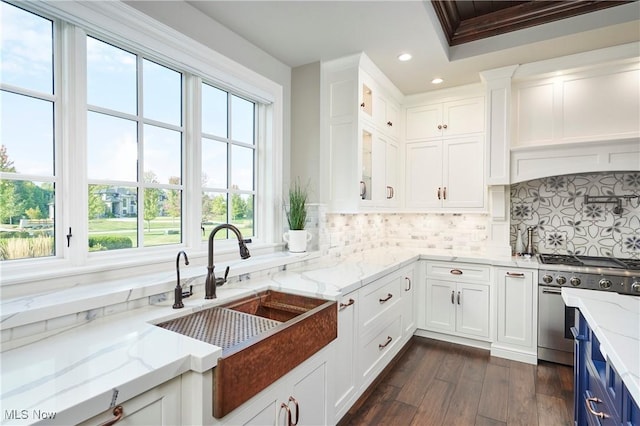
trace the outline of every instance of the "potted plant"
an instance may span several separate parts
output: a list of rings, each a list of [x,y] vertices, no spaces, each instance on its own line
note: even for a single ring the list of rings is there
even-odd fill
[[[294,253],[305,252],[307,243],[311,239],[311,235],[304,229],[307,215],[307,208],[306,204],[308,195],[307,187],[302,187],[298,178],[292,185],[289,190],[289,209],[285,206],[285,210],[290,230],[283,235],[283,239],[288,243],[289,251]]]

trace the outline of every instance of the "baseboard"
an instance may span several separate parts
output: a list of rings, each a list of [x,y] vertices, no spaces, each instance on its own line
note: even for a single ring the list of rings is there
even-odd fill
[[[422,329],[417,329],[414,335],[417,336],[429,338],[436,340],[444,341],[448,342],[487,350],[491,350],[491,343],[479,340],[471,339],[458,336],[444,334],[430,331]]]
[[[537,365],[538,360],[537,357],[537,353],[532,353],[528,352],[520,351],[510,347],[503,347],[493,344],[490,351],[492,356],[530,364]]]

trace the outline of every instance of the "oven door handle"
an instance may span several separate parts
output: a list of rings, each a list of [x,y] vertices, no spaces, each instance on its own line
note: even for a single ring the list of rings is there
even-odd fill
[[[555,294],[560,295],[561,293],[561,289],[549,288],[543,288],[542,293],[545,294]]]

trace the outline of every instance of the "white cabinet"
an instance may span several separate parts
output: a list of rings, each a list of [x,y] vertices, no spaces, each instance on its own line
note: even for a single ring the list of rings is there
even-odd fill
[[[524,146],[628,139],[640,136],[640,74],[640,64],[635,60],[633,63],[600,66],[596,68],[575,73],[568,72],[554,77],[526,81],[518,83],[514,91],[514,101],[516,114],[514,146]]]
[[[332,372],[335,399],[334,404],[335,420],[342,418],[350,407],[354,403],[358,389],[358,379],[356,357],[358,342],[358,326],[359,294],[358,290],[342,297],[338,302],[338,334],[335,346],[338,362],[334,363],[334,368]]]
[[[536,364],[537,358],[537,270],[533,270],[513,268],[495,268],[497,299],[497,327],[496,339],[491,348],[492,355],[505,357],[516,360]]]
[[[408,107],[405,112],[406,122],[405,140],[409,142],[435,138],[454,137],[467,134],[484,132],[485,123],[484,110],[484,97],[472,97],[441,103],[433,103]]]
[[[334,424],[337,423],[409,340],[415,331],[417,302],[413,296],[414,288],[415,265],[411,265],[386,275],[341,298],[338,307],[338,338],[336,344],[335,364],[331,371],[330,381],[333,392]]]
[[[485,101],[483,96],[471,96],[454,98],[450,95],[441,94],[432,96],[442,96],[450,100],[437,102],[431,98],[415,100],[404,109],[405,127],[405,207],[410,210],[482,211],[485,207],[486,192],[485,179]]]
[[[422,302],[426,312],[420,317],[424,319],[422,326],[426,330],[483,340],[490,340],[491,322],[490,316],[491,308],[491,291],[489,267],[484,265],[428,262],[426,286]]]
[[[329,413],[328,389],[329,383],[328,376],[329,372],[328,361],[333,355],[333,346],[331,344],[297,367],[281,379],[221,420],[219,424],[236,425],[254,425],[258,426],[271,425],[311,425],[328,424],[330,420]]]
[[[481,133],[480,134],[451,139],[406,143],[406,206],[410,209],[449,209],[466,211],[480,210],[484,208],[486,192],[484,166],[484,137]]]
[[[147,391],[122,403],[117,403],[122,409],[122,417],[116,424],[121,425],[177,425],[182,424],[181,413],[181,378],[177,377],[161,385]],[[110,408],[104,412],[79,424],[82,426],[94,426],[114,419],[114,409]]]
[[[396,99],[402,95],[364,54],[361,54],[322,63],[322,85],[325,89],[321,110],[322,121],[328,126],[323,146],[328,160],[328,209],[333,212],[354,212],[381,209],[397,206],[401,190],[397,185],[403,181],[399,177],[400,146],[397,138],[399,125],[398,114],[399,108]]]

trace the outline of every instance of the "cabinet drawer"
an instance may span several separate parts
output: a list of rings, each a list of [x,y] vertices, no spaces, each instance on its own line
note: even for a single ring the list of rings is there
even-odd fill
[[[384,321],[385,314],[398,304],[402,296],[402,276],[397,274],[393,274],[384,278],[361,289],[361,294],[360,299],[361,303],[360,310],[360,330],[361,334],[367,333],[374,326]]]
[[[392,352],[401,341],[402,333],[401,316],[397,315],[391,322],[378,333],[369,338],[363,339],[361,358],[362,377],[366,378],[371,374],[382,369],[386,362],[382,361],[383,357],[388,353]]]
[[[427,262],[427,277],[440,279],[451,280],[458,282],[490,282],[490,268],[486,265],[462,263]]]

